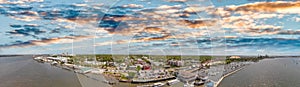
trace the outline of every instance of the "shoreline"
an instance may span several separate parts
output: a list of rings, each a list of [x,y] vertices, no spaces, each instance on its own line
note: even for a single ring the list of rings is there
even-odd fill
[[[216,82],[214,87],[218,87],[219,85],[223,80],[225,78],[243,69],[244,69],[245,65],[244,67],[242,67],[238,69],[226,74],[219,79],[218,82]]]

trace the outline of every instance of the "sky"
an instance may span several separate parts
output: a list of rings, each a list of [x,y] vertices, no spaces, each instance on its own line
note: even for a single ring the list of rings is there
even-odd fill
[[[266,1],[260,0],[163,0],[0,0],[0,54],[58,54],[62,53],[79,54],[145,54],[168,55],[259,55],[257,54],[266,55],[298,55],[300,52],[300,10],[300,2],[294,1],[274,1],[270,0]]]

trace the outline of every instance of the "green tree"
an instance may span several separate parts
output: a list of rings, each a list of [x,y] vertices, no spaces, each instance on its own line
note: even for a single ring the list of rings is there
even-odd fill
[[[141,69],[140,65],[139,67],[138,65],[136,68],[137,71],[140,71]]]
[[[214,57],[210,56],[200,56],[200,59],[199,59],[201,63],[207,62],[208,61],[212,59]]]
[[[226,59],[225,63],[226,61],[226,64],[230,64],[231,62],[231,60],[230,59]]]

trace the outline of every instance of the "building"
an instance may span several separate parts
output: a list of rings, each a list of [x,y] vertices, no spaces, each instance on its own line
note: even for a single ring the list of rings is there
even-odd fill
[[[177,76],[178,79],[186,85],[188,86],[186,87],[190,87],[194,85],[193,84],[197,77],[197,74],[185,71],[180,71]]]
[[[238,56],[232,56],[228,58],[232,59],[240,59],[242,57]]]
[[[127,66],[125,63],[121,63],[118,68],[120,69],[118,70],[126,70]]]
[[[149,65],[144,65],[143,68],[143,70],[151,70],[151,66]]]
[[[174,66],[179,66],[177,67],[182,66],[184,65],[184,61],[178,60],[169,60],[168,63],[169,65]]]

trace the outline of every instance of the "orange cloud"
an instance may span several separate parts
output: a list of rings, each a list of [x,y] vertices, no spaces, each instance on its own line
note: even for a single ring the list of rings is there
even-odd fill
[[[279,1],[275,2],[260,2],[247,4],[239,6],[232,6],[227,10],[234,11],[238,11],[247,12],[251,11],[258,12],[269,12],[286,13],[300,13],[299,11],[300,7],[300,2],[288,2]]]
[[[46,39],[38,40],[31,40],[26,42],[16,43],[17,44],[4,45],[0,46],[0,48],[7,48],[20,47],[35,46],[40,46],[52,44],[56,44],[69,43],[77,42],[85,39],[92,38],[94,37],[92,36],[66,36],[64,37],[59,37]]]
[[[203,27],[212,26],[214,25],[216,21],[210,20],[184,20],[181,22],[185,25],[186,25],[191,28],[199,28]]]
[[[163,29],[156,27],[148,27],[144,28],[144,31],[152,33],[158,33],[162,32]]]

